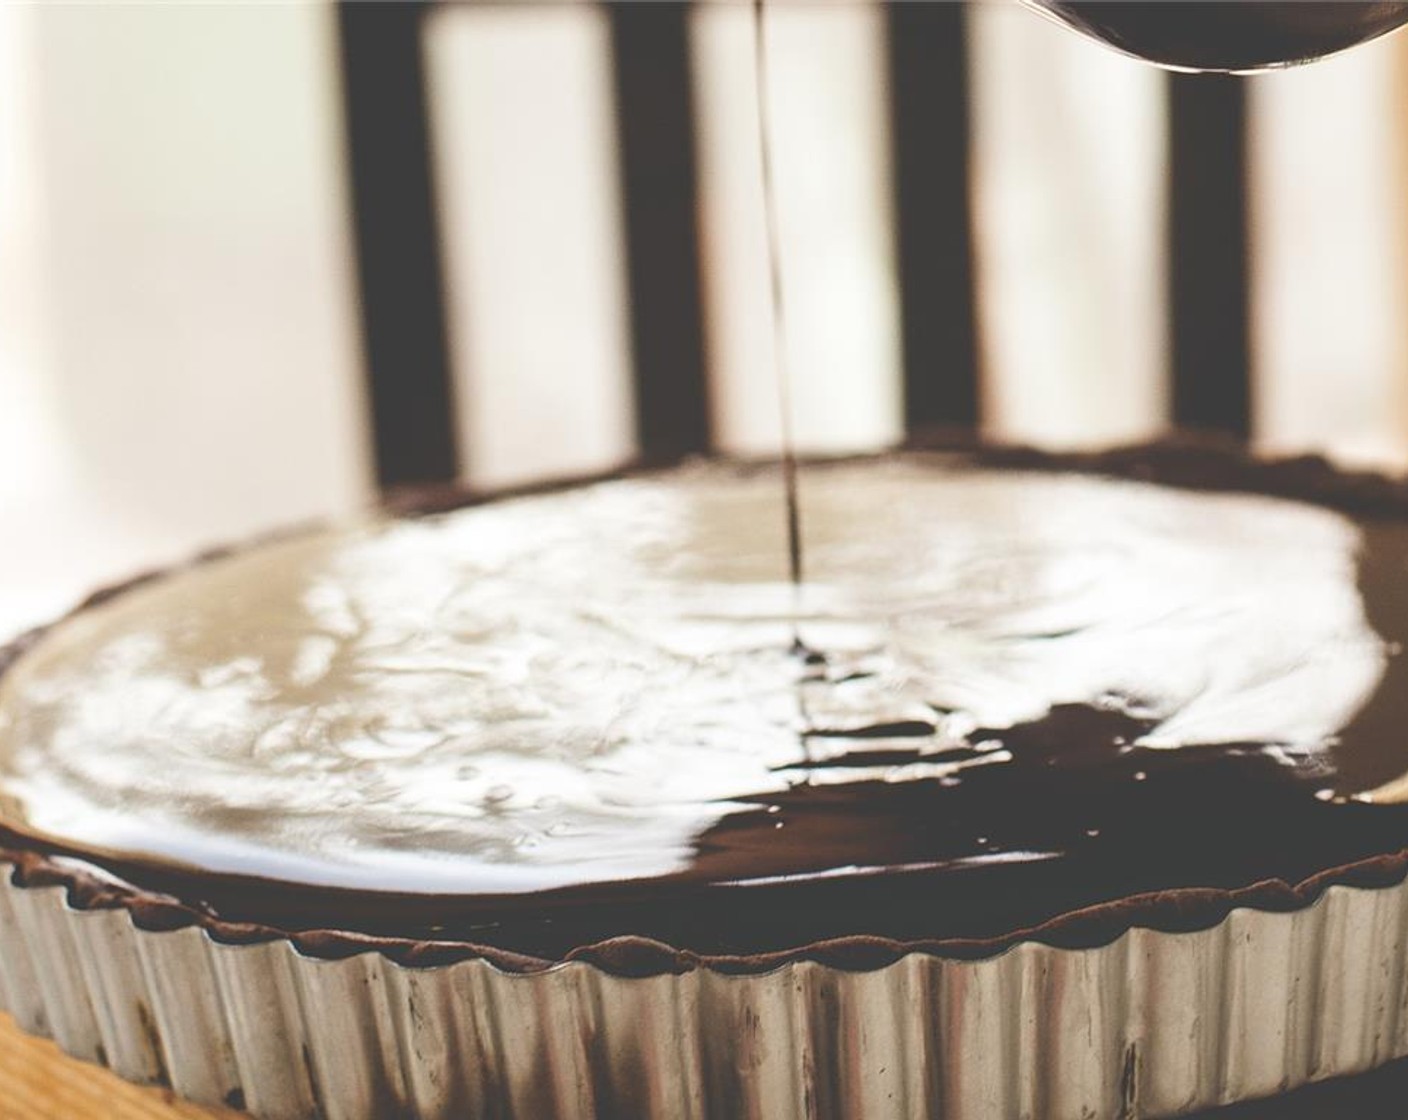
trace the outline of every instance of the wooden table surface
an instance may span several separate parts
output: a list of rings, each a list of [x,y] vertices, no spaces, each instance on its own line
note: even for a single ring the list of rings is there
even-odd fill
[[[202,1108],[179,1100],[168,1090],[141,1088],[127,1083],[106,1070],[65,1056],[50,1042],[25,1036],[8,1016],[0,1015],[0,1120],[248,1120],[247,1114],[221,1109]]]

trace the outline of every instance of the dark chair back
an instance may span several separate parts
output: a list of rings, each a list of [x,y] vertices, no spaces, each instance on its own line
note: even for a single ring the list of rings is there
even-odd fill
[[[344,3],[338,8],[344,95],[367,371],[379,482],[384,486],[455,478],[462,472],[464,448],[456,448],[440,239],[436,217],[421,26],[434,5],[419,3]],[[626,249],[631,343],[639,449],[649,459],[706,451],[714,445],[708,419],[695,146],[696,114],[689,77],[689,5],[681,3],[610,3],[609,13]],[[894,166],[894,215],[900,296],[906,430],[981,427],[983,394],[975,318],[973,208],[971,194],[968,9],[957,3],[896,3],[886,6],[889,122]],[[1167,309],[1173,383],[1168,423],[1247,436],[1250,416],[1245,102],[1242,79],[1168,74],[1167,83],[1169,199],[1166,228],[1169,268]]]

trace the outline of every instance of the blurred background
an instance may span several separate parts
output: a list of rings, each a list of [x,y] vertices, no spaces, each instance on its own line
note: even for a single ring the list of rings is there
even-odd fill
[[[101,582],[267,526],[356,508],[385,486],[451,476],[484,487],[601,469],[637,457],[706,449],[773,452],[778,434],[759,171],[752,19],[747,3],[611,4],[0,5],[0,637],[42,620]],[[1356,463],[1408,466],[1408,35],[1394,36],[1309,68],[1248,79],[1172,76],[1116,55],[1003,0],[974,4],[776,3],[770,9],[770,80],[789,353],[800,444],[822,451],[884,446],[915,426],[975,426],[989,436],[1063,446],[1130,441],[1179,425],[1221,429],[1275,451],[1319,449]]]

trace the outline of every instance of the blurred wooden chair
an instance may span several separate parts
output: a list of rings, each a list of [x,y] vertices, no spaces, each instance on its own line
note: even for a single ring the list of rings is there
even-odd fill
[[[451,365],[447,350],[444,252],[438,231],[423,28],[434,4],[342,4],[339,31],[366,358],[379,482],[386,486],[459,477],[462,465],[454,432]],[[700,270],[695,106],[690,84],[688,4],[608,4],[628,278],[628,305],[638,448],[649,459],[711,448]],[[981,375],[975,316],[967,9],[959,4],[893,4],[884,9],[894,190],[893,208],[903,351],[903,417],[906,430],[983,425]],[[1168,422],[1247,436],[1250,422],[1245,95],[1239,79],[1167,75],[1169,208],[1166,228],[1172,385]]]

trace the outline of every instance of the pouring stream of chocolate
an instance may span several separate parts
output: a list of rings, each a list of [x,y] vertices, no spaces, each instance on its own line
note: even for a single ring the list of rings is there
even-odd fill
[[[769,104],[765,0],[753,0],[754,55],[760,174],[766,236],[769,299],[774,343],[774,377],[777,389],[781,459],[784,488],[789,573],[793,588],[794,622],[794,648],[804,656],[808,652],[800,633],[801,598],[804,575],[803,549],[793,408],[792,376],[788,356],[779,226],[773,164],[773,145]]]
[[[767,22],[765,0],[753,0],[754,69],[759,150],[760,181],[764,215],[769,298],[774,345],[773,368],[779,415],[780,461],[784,490],[786,535],[792,610],[792,650],[803,666],[797,689],[797,704],[804,757],[810,757],[811,718],[806,697],[806,685],[825,682],[825,654],[808,646],[801,630],[805,576],[804,549],[793,404],[793,384],[788,352],[779,223],[773,162],[772,120],[770,111]]]

